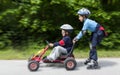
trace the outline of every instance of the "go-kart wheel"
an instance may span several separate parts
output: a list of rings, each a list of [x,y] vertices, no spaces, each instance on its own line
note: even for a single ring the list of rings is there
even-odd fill
[[[37,71],[39,67],[39,62],[35,61],[30,61],[28,64],[28,69],[31,71]]]
[[[64,61],[64,65],[66,69],[67,70],[74,70],[77,64],[74,58],[68,58]]]

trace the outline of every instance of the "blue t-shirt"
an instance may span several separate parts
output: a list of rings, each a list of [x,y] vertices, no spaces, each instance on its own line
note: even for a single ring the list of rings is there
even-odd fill
[[[92,20],[87,18],[87,19],[84,20],[84,22],[83,27],[81,32],[80,30],[79,34],[76,36],[76,39],[80,39],[83,35],[82,32],[83,31],[90,30],[88,31],[94,32],[98,23]]]

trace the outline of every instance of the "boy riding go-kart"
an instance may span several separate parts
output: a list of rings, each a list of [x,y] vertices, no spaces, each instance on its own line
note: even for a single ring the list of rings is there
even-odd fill
[[[37,71],[40,65],[40,62],[47,63],[63,63],[65,68],[67,69],[65,70],[74,70],[76,66],[76,64],[77,64],[73,54],[74,43],[72,43],[72,41],[70,37],[71,36],[69,36],[73,29],[74,28],[70,25],[68,24],[64,24],[59,28],[61,29],[62,37],[63,37],[59,42],[51,43],[47,42],[48,44],[40,53],[40,51],[36,54],[34,55],[29,59],[28,68],[30,71]],[[49,48],[50,47],[54,47],[49,56],[45,57],[47,56],[44,57],[44,55]]]

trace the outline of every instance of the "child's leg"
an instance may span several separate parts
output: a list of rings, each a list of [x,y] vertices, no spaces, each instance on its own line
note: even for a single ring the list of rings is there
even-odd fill
[[[97,40],[98,36],[97,33],[93,33],[91,43],[90,53],[89,54],[89,58],[95,60],[96,62],[98,58],[97,55],[96,47],[98,42],[98,38]]]
[[[90,60],[96,60],[97,62],[97,53],[96,49],[97,41],[97,34],[93,32],[91,35],[90,42],[92,42],[88,45],[90,46],[89,57],[84,63],[86,65],[92,61]]]
[[[98,32],[97,33],[93,33],[91,43],[90,55],[90,59],[92,59],[96,61],[97,61],[98,57],[97,58],[97,53],[96,46],[99,45],[102,40],[104,36],[104,32],[102,31],[98,31],[102,33],[100,34],[102,35],[98,35]]]
[[[56,48],[55,46],[49,56],[46,57],[51,60],[56,60],[61,54],[62,53],[66,53],[67,55],[67,50],[64,48],[60,46],[57,46]]]

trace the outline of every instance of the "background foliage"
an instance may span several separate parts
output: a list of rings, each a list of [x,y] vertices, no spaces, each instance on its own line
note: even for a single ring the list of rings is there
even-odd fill
[[[62,24],[67,23],[71,24],[74,28],[75,29],[73,35],[72,33],[72,37],[76,36],[79,31],[80,31],[82,27],[82,22],[81,24],[78,20],[78,16],[76,13],[79,9],[85,7],[91,10],[92,14],[91,14],[90,18],[95,20],[104,26],[109,36],[103,40],[101,47],[108,49],[109,48],[120,48],[120,38],[119,33],[120,35],[120,27],[119,29],[120,20],[119,22],[120,16],[120,1],[118,0],[0,0],[0,48],[4,48],[8,46],[13,46],[14,48],[20,46],[26,46],[31,45],[34,43],[44,43],[46,39],[47,40],[54,42],[55,40],[59,40],[61,37],[60,31],[59,28]],[[87,44],[89,33],[88,35],[81,39],[79,43],[79,47],[85,47],[83,46]],[[54,41],[53,39],[54,37]]]

